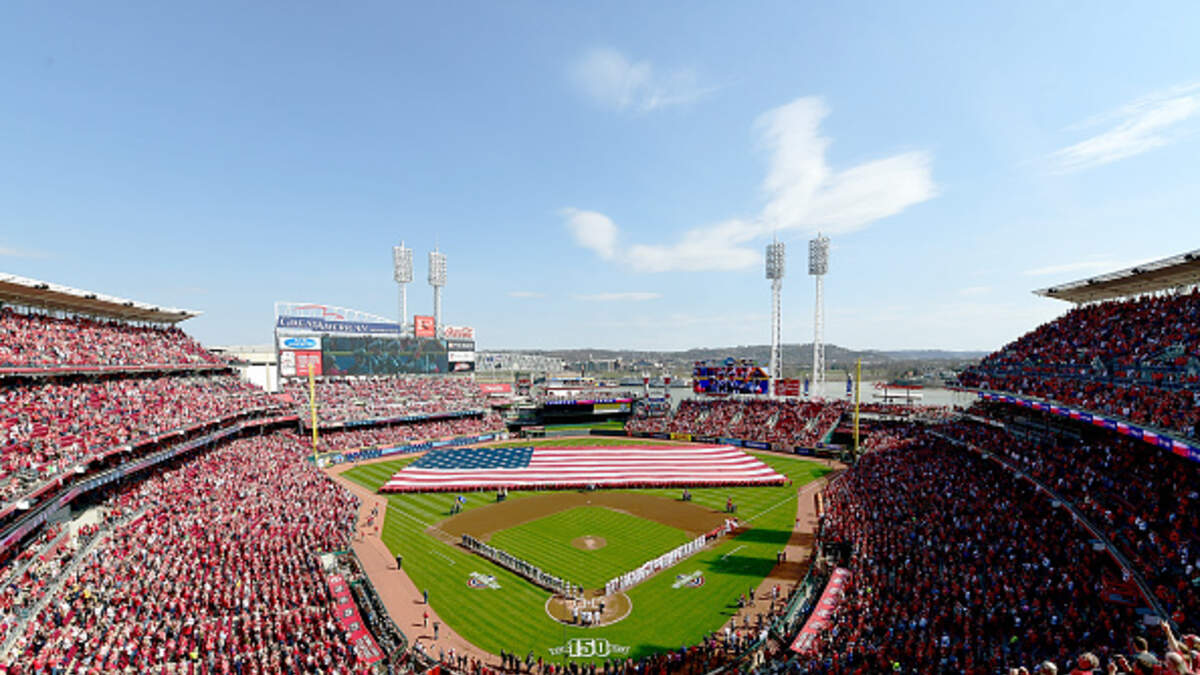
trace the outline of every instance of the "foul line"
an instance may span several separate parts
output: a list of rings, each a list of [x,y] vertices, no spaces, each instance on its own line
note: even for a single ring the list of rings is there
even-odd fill
[[[424,528],[432,527],[432,525],[421,520],[410,514],[404,510],[390,503],[388,505],[388,511],[394,510],[399,514],[419,524]]]
[[[793,496],[788,496],[762,511],[750,517],[746,518],[746,522],[750,522],[770,512],[791,500]]]
[[[439,552],[431,548],[429,552],[442,558],[447,561],[451,565],[456,565],[455,561],[448,556],[443,553]]]
[[[745,547],[745,545],[739,545],[721,556],[720,559],[723,560]]]

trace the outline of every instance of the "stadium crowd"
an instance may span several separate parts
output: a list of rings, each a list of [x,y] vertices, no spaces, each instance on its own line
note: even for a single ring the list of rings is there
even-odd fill
[[[101,320],[78,316],[56,317],[34,312],[20,312],[8,307],[0,309],[0,367],[57,366],[111,366],[220,364],[220,360],[176,327],[141,326],[122,322]]]
[[[63,672],[214,673],[368,673],[355,665],[355,656],[332,612],[325,579],[314,552],[344,549],[355,522],[356,499],[301,460],[303,450],[282,434],[236,440],[172,469],[149,476],[138,487],[113,494],[106,503],[110,517],[122,522],[96,545],[17,638],[6,665],[10,674]]]
[[[52,475],[86,460],[94,453],[194,423],[206,422],[254,409],[266,409],[278,405],[271,396],[231,375],[187,376],[175,375],[151,377],[107,377],[99,379],[38,381],[4,379],[0,384],[0,499],[9,500],[19,492],[18,474]]]
[[[961,422],[945,426],[945,432],[1004,458],[1077,506],[1113,543],[1136,568],[1175,623],[1188,632],[1200,632],[1200,594],[1196,590],[1200,580],[1200,464],[1169,453],[1149,444],[1105,433],[1081,440],[1054,437],[1046,439],[1020,438],[993,426],[970,422]]]
[[[634,432],[687,433],[696,436],[724,437],[778,444],[785,447],[802,446],[811,447],[821,440],[836,424],[846,410],[847,404],[841,401],[793,401],[766,399],[737,399],[707,400],[687,399],[668,417],[646,417],[630,419],[626,429]]]
[[[349,421],[423,415],[487,409],[487,397],[472,379],[459,377],[398,375],[394,376],[378,376],[322,378],[315,383],[319,422],[326,424]],[[307,380],[297,378],[284,381],[284,391],[292,396],[298,407],[299,414],[309,414],[309,390]]]
[[[867,453],[850,472],[826,489],[823,522],[826,541],[852,543],[849,568],[854,572],[844,599],[818,643],[816,656],[795,658],[786,668],[793,673],[943,673],[991,675],[1024,664],[1050,660],[1066,665],[1081,649],[1107,653],[1139,619],[1131,607],[1105,601],[1097,591],[1103,575],[1116,573],[1110,558],[1094,549],[1066,510],[1055,508],[1030,485],[1017,481],[1011,473],[942,441],[925,436],[908,447]]]
[[[363,427],[318,431],[318,452],[342,452],[371,447],[385,447],[475,435],[504,430],[505,426],[502,419],[495,413],[490,411],[484,414],[459,417],[447,419],[428,420]],[[311,437],[302,438],[296,437],[297,442],[304,444],[311,450]]]
[[[963,386],[1026,394],[1128,419],[1133,422],[1200,438],[1200,289],[1187,293],[1171,294],[1100,303],[1079,307],[1012,342],[960,376]]]

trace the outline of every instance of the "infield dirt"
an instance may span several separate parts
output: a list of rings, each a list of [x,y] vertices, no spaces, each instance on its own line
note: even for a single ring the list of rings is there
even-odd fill
[[[603,507],[682,530],[694,537],[712,530],[722,525],[726,518],[726,514],[687,502],[652,495],[624,492],[581,491],[577,492],[558,492],[521,498],[467,511],[442,521],[433,527],[457,541],[464,533],[483,541],[487,541],[492,533],[529,522],[573,508],[583,506]]]

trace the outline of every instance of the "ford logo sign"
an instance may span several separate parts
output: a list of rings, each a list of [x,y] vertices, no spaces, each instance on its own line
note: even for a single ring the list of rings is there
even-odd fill
[[[319,343],[316,338],[300,337],[293,337],[291,338],[284,338],[283,343],[284,347],[292,349],[316,349]]]

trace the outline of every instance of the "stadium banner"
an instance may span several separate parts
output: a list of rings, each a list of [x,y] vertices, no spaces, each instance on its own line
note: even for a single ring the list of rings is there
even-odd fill
[[[436,339],[328,336],[323,341],[322,358],[324,375],[374,375],[446,373],[449,368],[446,349]]]
[[[770,450],[770,444],[766,442],[749,440],[745,440],[744,443],[744,447],[755,449],[764,450]]]
[[[448,351],[459,351],[472,352],[476,351],[476,343],[472,340],[460,340],[449,339],[445,340]]]
[[[453,373],[465,373],[474,372],[476,365],[474,361],[451,361],[449,364],[449,371]]]
[[[513,390],[511,383],[480,383],[479,385],[481,392],[490,395],[503,394],[511,394]]]
[[[368,334],[382,333],[387,334],[400,334],[401,330],[400,324],[365,322],[341,321],[332,321],[319,318],[291,316],[280,316],[276,322],[276,328],[324,334],[339,333]]]
[[[1051,413],[1097,427],[1101,427],[1132,438],[1166,449],[1179,456],[1200,462],[1200,446],[1174,439],[1157,432],[1126,422],[1079,410],[1048,405],[1043,408]],[[983,391],[978,391],[978,395],[982,400],[998,401],[1030,407],[1036,402],[1029,399]]]
[[[467,352],[463,351],[447,351],[447,359],[452,362],[474,362],[476,359],[476,354],[472,351]]]
[[[829,625],[834,612],[842,601],[845,593],[845,588],[851,576],[851,572],[845,568],[837,567],[832,573],[818,602],[814,607],[809,617],[790,647],[792,651],[801,654],[806,654],[816,651],[818,644],[818,639],[821,634]]]
[[[313,350],[320,351],[321,338],[317,336],[281,336],[278,339],[278,349],[283,350],[311,351]]]
[[[629,437],[631,434],[623,429],[590,429],[588,433],[595,436],[618,437]]]
[[[459,326],[443,325],[442,330],[442,336],[446,339],[475,341],[475,329],[472,327]]]
[[[651,438],[662,440],[670,440],[670,434],[662,432],[654,432],[650,434]]]
[[[435,317],[424,315],[414,315],[413,322],[415,337],[421,337],[432,338],[436,336],[436,328]]]
[[[331,596],[336,606],[336,614],[360,662],[372,664],[384,659],[384,655],[365,626],[347,583],[340,574],[334,574],[329,576],[327,581]]]
[[[808,447],[796,446],[794,449],[794,454],[808,456],[812,456],[814,453],[813,449]]]
[[[295,356],[295,350],[281,350],[279,353],[279,371],[281,377],[296,377]]]
[[[718,439],[715,437],[709,436],[693,435],[692,438],[693,442],[713,444],[718,443]]]
[[[651,432],[639,431],[635,431],[631,433],[631,437],[638,438],[651,438],[652,436]]]
[[[743,442],[741,439],[727,438],[719,438],[718,441],[723,444],[731,445],[737,447],[743,447]]]
[[[671,432],[669,435],[671,440],[678,441],[684,441],[689,442],[693,439],[690,433]]]

